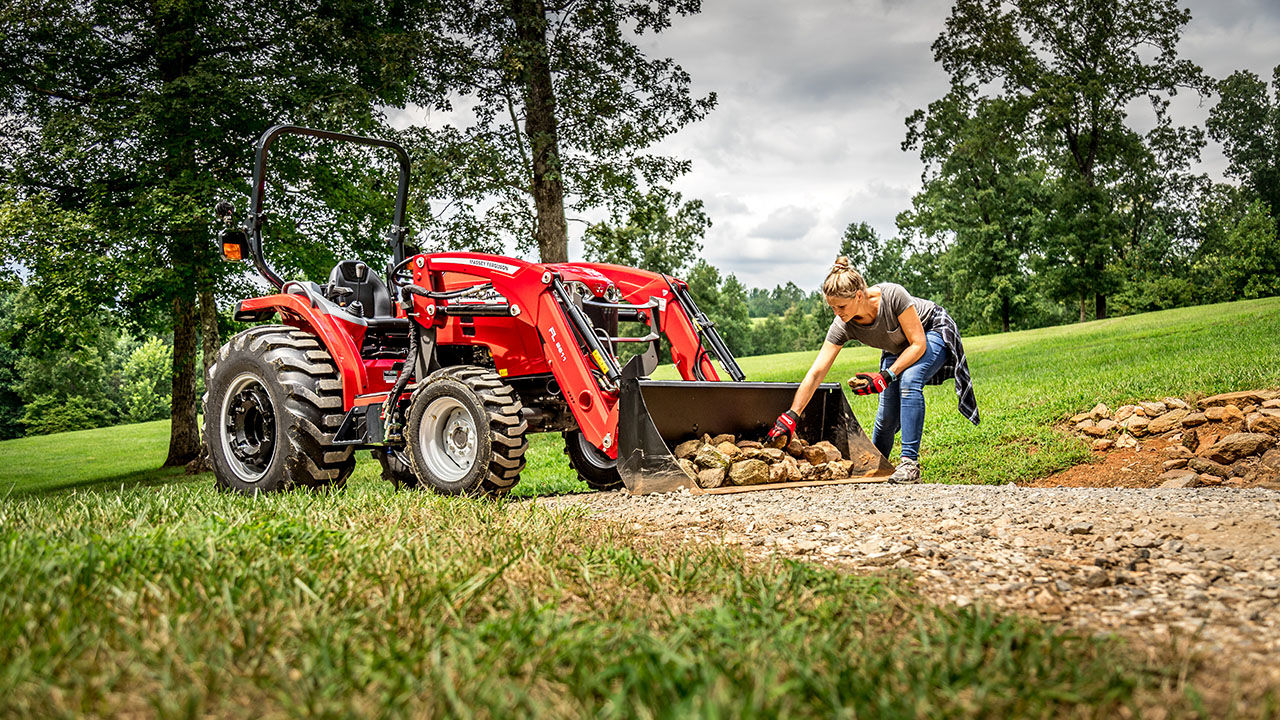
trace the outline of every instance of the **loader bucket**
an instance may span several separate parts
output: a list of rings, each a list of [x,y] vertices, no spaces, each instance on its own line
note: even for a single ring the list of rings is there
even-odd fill
[[[780,412],[789,407],[798,383],[659,381],[630,377],[624,370],[620,399],[618,471],[631,494],[670,492],[684,487],[695,493],[721,493],[845,483],[882,481],[893,469],[863,431],[838,383],[821,384],[807,407],[798,427],[799,436],[811,442],[828,440],[854,463],[849,479],[795,482],[741,487],[731,486],[708,490],[701,489],[679,466],[672,450],[679,443],[708,434],[730,433],[747,439],[764,438]]]

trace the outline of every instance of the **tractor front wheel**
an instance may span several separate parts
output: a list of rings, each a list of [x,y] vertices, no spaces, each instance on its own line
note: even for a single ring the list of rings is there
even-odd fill
[[[320,488],[342,485],[355,467],[352,448],[332,445],[333,433],[342,419],[342,391],[335,364],[315,336],[288,326],[256,326],[237,335],[221,348],[210,371],[208,387],[203,400],[204,436],[219,488],[251,494],[303,487]]]
[[[617,460],[610,458],[590,443],[580,429],[564,432],[565,452],[569,458],[571,467],[577,472],[579,479],[595,490],[615,490],[622,487],[623,482],[617,469]]]
[[[417,479],[440,494],[450,495],[504,494],[517,483],[525,462],[527,422],[521,417],[522,405],[513,390],[493,370],[472,366],[454,366],[438,370],[419,384],[412,397],[405,435],[409,458]]]

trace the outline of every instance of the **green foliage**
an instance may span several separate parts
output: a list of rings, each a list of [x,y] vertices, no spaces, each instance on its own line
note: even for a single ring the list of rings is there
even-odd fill
[[[118,275],[120,265],[113,257],[110,237],[98,226],[89,211],[60,207],[52,194],[43,192],[21,199],[13,187],[0,188],[0,259],[12,267],[23,269],[24,280],[20,290],[16,288],[14,312],[26,319],[23,328],[24,342],[46,353],[86,343],[101,327],[104,313],[114,308],[116,284],[111,280]]]
[[[943,257],[942,268],[948,291],[944,302],[962,327],[1009,330],[1026,319],[1030,309],[1031,270],[1027,259],[1042,238],[1044,217],[1042,207],[1046,199],[1045,170],[1026,141],[1025,113],[1002,99],[978,98],[971,87],[957,86],[946,96],[908,118],[909,130],[903,149],[918,147],[927,167],[924,189],[913,198],[913,209],[899,216],[899,227],[939,241],[952,241]]]
[[[1014,226],[1018,220],[1038,225],[1037,217],[1025,209],[1041,186],[1049,193],[1037,261],[1044,285],[1058,299],[1080,301],[1083,321],[1086,300],[1093,296],[1097,318],[1106,316],[1106,299],[1125,279],[1124,260],[1130,249],[1170,231],[1180,199],[1195,185],[1186,175],[1204,142],[1201,129],[1173,127],[1168,112],[1169,99],[1181,88],[1207,92],[1210,84],[1197,65],[1178,57],[1177,43],[1190,14],[1171,0],[1131,3],[1037,0],[1009,4],[994,0],[956,0],[946,27],[933,46],[936,58],[951,77],[951,95],[908,121],[914,126],[907,145],[919,142],[923,159],[943,162],[939,177],[947,187],[928,188],[919,209],[935,209],[972,193],[1012,193],[1008,199],[1025,210],[984,223],[983,212],[1000,210],[992,195],[978,206],[959,209],[959,218],[921,219],[922,227],[958,233],[992,225],[988,234],[1005,238],[995,260],[1000,281],[984,292],[1002,306],[1020,292],[1023,233]],[[982,153],[987,164],[970,188],[955,186],[966,179],[961,167],[949,171],[945,164],[972,160],[973,139],[993,141]],[[1146,99],[1154,114],[1154,127],[1143,135],[1132,128],[1131,109]],[[1026,148],[1016,146],[1023,136],[1001,138],[1001,127],[1014,130],[1025,127]],[[977,266],[984,252],[960,253],[960,266]],[[991,100],[967,107],[971,96]],[[1039,165],[1048,173],[1044,184],[1038,179]],[[992,108],[1000,121],[987,123]]]
[[[35,331],[24,342],[21,356],[16,363],[17,375],[15,389],[26,405],[22,421],[28,432],[37,433],[96,427],[117,421],[121,404],[119,376],[123,359],[117,352],[116,331],[99,320],[94,324],[82,323],[74,341],[50,345],[46,342],[51,335]],[[30,328],[39,323],[40,309],[28,304],[21,312],[24,327]]]
[[[747,314],[746,289],[733,274],[722,278],[719,271],[704,260],[699,260],[692,268],[686,277],[690,291],[699,308],[716,324],[716,328],[734,356],[751,354],[751,321]]]
[[[171,384],[172,348],[158,339],[151,337],[130,354],[123,371],[123,416],[129,422],[136,423],[165,418],[169,413]]]
[[[1200,225],[1202,241],[1192,262],[1196,285],[1207,299],[1218,300],[1267,297],[1280,294],[1280,241],[1277,237],[1277,224],[1269,217],[1265,204],[1251,198],[1251,194],[1221,185],[1201,208]]]
[[[623,213],[615,212],[610,224],[601,222],[589,226],[583,237],[586,257],[591,260],[629,266],[671,275],[681,274],[692,262],[701,249],[701,239],[711,224],[699,199],[682,203],[680,193],[664,188],[657,188],[647,193],[633,195],[630,208]]]
[[[30,435],[41,435],[89,429],[106,425],[112,417],[114,408],[104,407],[95,399],[74,395],[60,395],[53,393],[37,395],[26,403],[21,421]]]
[[[758,317],[779,316],[785,312],[792,306],[806,298],[806,293],[793,282],[788,281],[785,285],[778,285],[772,291],[760,288],[752,288],[748,291],[747,302],[749,315],[754,318]]]
[[[919,296],[929,296],[933,285],[928,251],[914,245],[906,238],[901,236],[881,238],[876,231],[864,222],[848,224],[841,243],[840,255],[849,257],[855,269],[859,271],[868,285],[889,282],[900,284]]]
[[[642,48],[677,17],[697,13],[700,3],[682,0],[619,3],[607,0],[562,3],[450,0],[438,17],[440,42],[444,43],[437,75],[458,94],[472,121],[438,128],[414,127],[401,136],[415,154],[415,207],[430,240],[423,247],[497,250],[513,242],[522,253],[531,250],[548,223],[564,227],[564,218],[603,209],[625,218],[643,188],[663,188],[689,169],[689,161],[647,152],[652,145],[705,116],[715,105],[715,96],[694,97],[688,73],[669,58],[648,58]]]
[[[0,440],[22,436],[23,429],[20,421],[23,411],[23,401],[17,390],[19,375],[18,364],[23,353],[24,341],[22,323],[17,316],[17,297],[16,283],[0,282]]]
[[[1220,100],[1210,111],[1207,124],[1211,137],[1222,143],[1228,162],[1228,173],[1239,179],[1265,203],[1272,217],[1280,220],[1280,65],[1274,70],[1270,94],[1265,82],[1251,71],[1238,71],[1216,84]]]
[[[174,416],[182,423],[174,434],[176,463],[196,454],[199,442],[194,420],[196,369],[194,307],[198,291],[215,291],[219,284],[243,287],[243,266],[217,262],[210,208],[217,199],[245,195],[254,139],[274,123],[289,122],[358,131],[381,128],[379,104],[415,101],[428,108],[439,104],[425,84],[414,85],[424,54],[437,45],[408,29],[412,17],[431,6],[314,0],[247,4],[228,0],[123,4],[105,1],[32,0],[0,7],[0,100],[6,112],[5,152],[0,153],[0,177],[17,192],[5,199],[29,205],[33,222],[0,222],[0,243],[54,255],[51,268],[39,266],[44,258],[6,252],[6,258],[31,271],[32,285],[59,298],[47,304],[51,345],[70,345],[59,316],[94,317],[99,306],[121,307],[136,332],[168,327],[174,335]],[[287,220],[275,248],[283,271],[314,268],[315,249],[289,236]],[[314,222],[357,234],[347,246],[377,245],[358,221]],[[56,209],[75,230],[58,236],[39,222]],[[358,187],[328,210],[339,213],[364,199]],[[317,181],[339,189],[348,186],[347,173],[334,173]],[[327,235],[309,241],[341,246]]]

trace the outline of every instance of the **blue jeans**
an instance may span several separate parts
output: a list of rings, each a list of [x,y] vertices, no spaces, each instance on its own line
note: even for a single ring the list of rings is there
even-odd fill
[[[918,459],[925,411],[923,386],[938,370],[946,357],[947,349],[941,335],[935,331],[926,332],[926,352],[914,364],[902,372],[901,376],[881,393],[873,434],[873,443],[887,459],[892,451],[895,436],[900,427],[902,435],[901,454],[903,458]],[[897,355],[883,357],[881,369],[887,369],[898,359]]]

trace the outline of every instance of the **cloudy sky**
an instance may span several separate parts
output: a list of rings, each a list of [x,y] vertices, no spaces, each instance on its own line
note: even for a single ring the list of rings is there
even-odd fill
[[[674,58],[691,74],[697,92],[716,91],[720,105],[705,119],[663,142],[663,151],[693,160],[693,171],[676,185],[688,197],[702,198],[714,223],[704,242],[706,259],[751,286],[769,287],[792,280],[806,288],[817,287],[836,252],[843,229],[851,221],[867,221],[885,235],[895,232],[894,216],[907,207],[921,180],[918,156],[901,151],[905,116],[946,92],[946,76],[933,60],[930,45],[942,29],[950,0],[704,0],[701,15],[680,19],[664,33],[646,38],[646,50]],[[1268,79],[1280,58],[1280,3],[1275,0],[1196,0],[1184,3],[1194,15],[1181,40],[1181,52],[1216,78],[1245,67]],[[1213,101],[1193,97],[1178,98],[1176,119],[1182,123],[1201,123]],[[1219,148],[1211,142],[1203,157],[1203,170],[1220,177],[1224,162]]]
[[[943,28],[952,0],[704,0],[701,14],[675,20],[671,28],[640,40],[649,55],[672,57],[691,74],[695,93],[716,92],[719,106],[706,118],[664,141],[657,150],[693,161],[692,171],[675,185],[686,197],[702,199],[714,223],[704,242],[704,257],[751,287],[768,287],[792,281],[807,289],[817,288],[835,255],[844,229],[850,222],[867,221],[884,237],[896,233],[895,218],[919,188],[922,167],[916,154],[901,151],[906,116],[946,93],[947,78],[929,48]],[[1244,67],[1269,80],[1280,59],[1280,0],[1182,0],[1194,16],[1182,35],[1180,52],[1217,79]],[[1215,98],[1176,97],[1172,113],[1179,124],[1202,124]],[[465,106],[454,113],[390,112],[394,124],[467,122]],[[1220,180],[1225,163],[1219,147],[1210,140],[1202,156],[1202,170]],[[581,223],[570,223],[570,257],[581,257]]]

